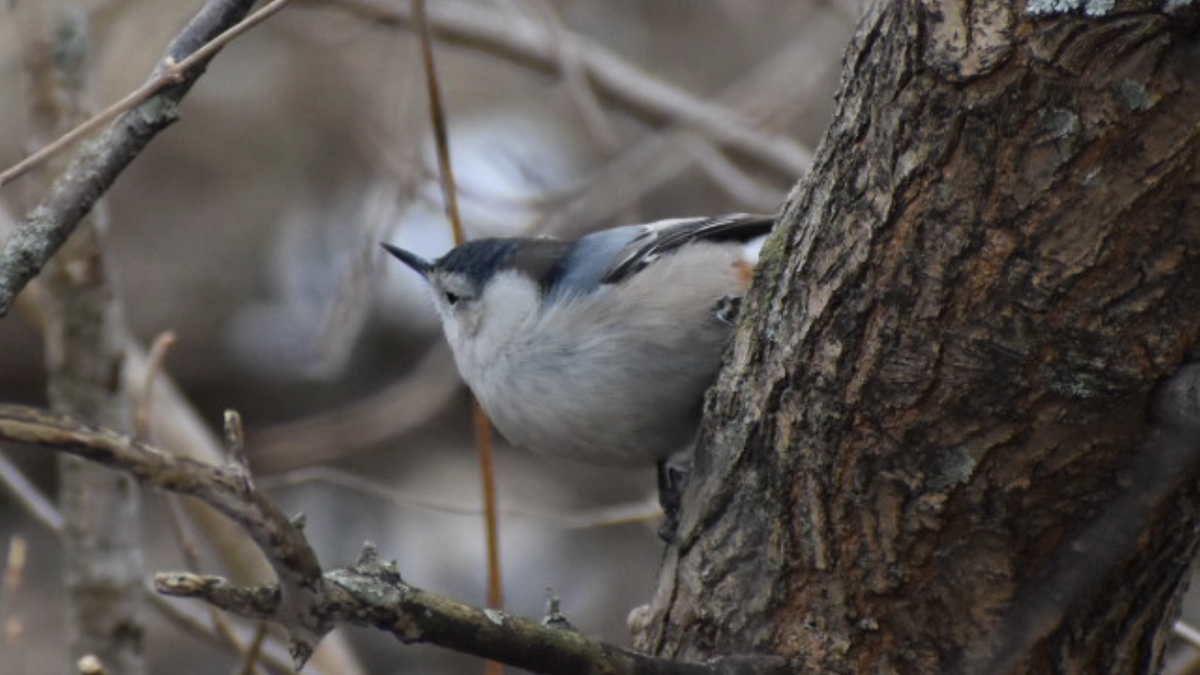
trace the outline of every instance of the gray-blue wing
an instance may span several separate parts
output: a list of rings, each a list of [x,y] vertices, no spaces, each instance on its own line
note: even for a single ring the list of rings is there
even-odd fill
[[[600,231],[582,238],[577,242],[559,270],[550,292],[557,299],[590,293],[603,284],[613,283],[629,277],[664,255],[693,241],[704,240],[745,242],[766,234],[774,224],[773,216],[732,214],[717,217],[685,218],[659,221],[649,224],[623,226]]]
[[[586,295],[600,285],[611,270],[613,260],[617,259],[628,246],[639,237],[645,227],[644,225],[630,225],[603,230],[586,236],[577,241],[561,267],[560,274],[554,282],[551,293],[555,298],[560,299],[574,295]]]
[[[663,255],[692,242],[703,240],[746,242],[768,233],[775,223],[772,216],[741,214],[731,214],[717,217],[680,219],[661,221],[643,226],[637,236],[627,243],[624,250],[612,259],[609,269],[600,279],[600,283],[614,283],[630,276],[652,263]]]

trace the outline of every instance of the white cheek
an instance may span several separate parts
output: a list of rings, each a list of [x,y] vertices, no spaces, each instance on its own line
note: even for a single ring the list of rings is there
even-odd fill
[[[461,332],[457,320],[452,315],[443,315],[443,327],[446,339],[453,346],[457,346],[461,341]]]
[[[502,277],[493,281],[479,299],[467,305],[458,307],[445,306],[444,325],[447,338],[456,353],[460,367],[469,381],[475,376],[481,376],[483,370],[502,367],[512,355],[513,346],[524,342],[527,323],[536,312],[539,296],[537,286],[529,281],[502,273]]]
[[[457,346],[476,336],[479,327],[477,307],[471,307],[459,309],[448,308],[443,316],[443,323],[447,339],[451,344]]]

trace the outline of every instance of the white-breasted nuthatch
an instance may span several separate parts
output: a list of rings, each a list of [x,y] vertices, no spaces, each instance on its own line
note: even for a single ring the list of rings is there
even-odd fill
[[[385,243],[386,250],[422,276],[428,283],[460,373],[498,429],[512,442],[540,453],[611,466],[650,464],[688,446],[698,428],[704,393],[715,380],[740,298],[750,284],[753,266],[743,245],[771,230],[773,217],[737,214],[710,218],[675,219],[603,230],[571,242],[547,238],[489,238],[464,243],[433,262]]]

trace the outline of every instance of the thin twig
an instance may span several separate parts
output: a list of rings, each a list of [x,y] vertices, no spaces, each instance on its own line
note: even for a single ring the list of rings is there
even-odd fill
[[[330,627],[315,610],[314,604],[319,602],[322,583],[320,566],[315,553],[303,535],[276,506],[258,492],[237,473],[185,457],[177,456],[106,430],[97,430],[70,417],[52,414],[20,406],[0,405],[0,438],[31,445],[48,446],[128,473],[149,485],[197,497],[241,526],[266,553],[281,584],[280,614],[274,618],[285,625],[293,639],[293,655],[301,664]]]
[[[704,138],[687,131],[678,138],[684,152],[694,160],[695,165],[711,178],[713,182],[743,204],[752,205],[757,209],[765,211],[778,208],[780,197],[779,191],[763,184],[750,176]]]
[[[12,492],[26,512],[51,533],[60,533],[63,526],[63,517],[50,501],[36,487],[29,483],[22,473],[0,453],[0,479]],[[213,607],[205,607],[210,616],[211,626],[205,626],[188,617],[183,620],[173,608],[164,607],[162,597],[147,591],[151,602],[161,610],[168,611],[174,618],[187,624],[188,628],[219,645],[231,648],[241,655],[247,654],[247,650],[229,622]],[[199,558],[195,540],[187,532],[183,522],[178,495],[167,493],[163,495],[168,507],[169,521],[180,543],[186,566],[194,570],[199,570]],[[278,660],[268,660],[268,667],[277,672],[293,672],[290,667]],[[10,598],[11,593],[0,594],[0,599]]]
[[[788,136],[763,131],[746,122],[743,116],[651,76],[600,45],[565,29],[558,39],[569,39],[581,66],[594,87],[611,101],[631,112],[656,123],[671,122],[685,124],[722,146],[732,149],[793,181],[809,170],[812,160],[812,151]],[[552,36],[535,22],[470,3],[446,1],[438,3],[427,16],[438,37],[446,41],[478,48],[550,73],[560,68]],[[369,0],[339,0],[313,5],[320,7],[332,6],[385,25],[408,27],[415,22],[413,13],[402,5],[385,5]]]
[[[380,560],[374,547],[368,543],[355,566],[332,570],[326,574],[327,603],[322,608],[339,622],[383,629],[405,642],[425,642],[492,659],[537,673],[584,675],[715,675],[738,672],[772,675],[787,672],[785,659],[769,656],[732,658],[727,661],[742,661],[745,669],[723,667],[722,658],[703,665],[668,661],[601,642],[574,631],[561,629],[492,609],[480,609],[412,586],[402,581],[394,563]],[[270,617],[276,609],[275,586],[239,587],[220,577],[175,573],[156,575],[155,584],[159,591],[172,596],[197,598],[243,616]]]
[[[90,135],[168,86],[182,83],[187,72],[199,66],[227,44],[281,9],[292,0],[273,0],[267,5],[213,39],[177,64],[169,54],[162,62],[151,79],[102,111],[97,113],[16,164],[0,173],[0,187],[6,185],[69,146]]]
[[[9,663],[22,660],[20,656],[25,644],[26,627],[20,617],[19,600],[24,593],[28,558],[28,544],[24,537],[14,534],[8,538],[8,547],[2,577],[0,577],[0,644]],[[11,672],[19,672],[22,668],[18,667]]]
[[[157,415],[163,436],[175,451],[201,459],[221,460],[221,446],[168,375],[160,370],[158,376],[148,374],[154,367],[152,360],[130,335],[124,337],[124,386],[131,389],[142,387],[149,379],[158,382],[154,397],[159,409]],[[247,547],[236,545],[234,538],[240,534],[227,520],[201,505],[182,505],[177,495],[166,495],[171,506],[197,506],[188,516],[212,546],[216,557],[241,575],[247,576],[264,569],[259,557],[245,552]],[[0,483],[12,493],[28,515],[52,533],[60,533],[63,520],[58,509],[0,452]],[[221,616],[221,620],[205,625],[173,607],[168,607],[164,598],[146,589],[151,604],[182,627],[217,646],[244,654],[243,642],[228,621],[212,607],[203,608],[212,616]],[[307,668],[347,675],[360,672],[356,660],[338,657],[349,652],[342,635],[334,635],[326,640],[327,647],[318,658],[325,663],[309,663]],[[284,674],[295,673],[288,662],[270,651],[262,659],[273,672]],[[0,239],[17,227],[0,203]],[[24,302],[22,307],[31,311],[36,320],[41,315],[36,302]],[[194,543],[184,547],[184,555],[194,560],[196,547]],[[30,288],[17,299],[23,302],[37,283],[35,279]]]
[[[210,47],[197,66],[181,73],[176,66],[247,16],[254,0],[210,0],[172,41],[151,78],[157,80],[165,69],[175,66],[180,80],[162,86],[156,93],[119,117],[92,142],[82,145],[67,169],[62,172],[43,201],[28,214],[22,226],[7,238],[0,250],[0,318],[8,313],[15,297],[57,251],[119,175],[157,134],[177,119],[177,105],[201,75],[202,67],[219,47]]]
[[[27,483],[21,472],[11,473],[5,469],[12,466],[4,456],[0,454],[0,476],[12,487],[13,480],[26,484],[23,488],[14,491],[27,513],[52,533],[61,533],[64,518],[42,493],[35,487]],[[215,607],[205,607],[210,616],[211,626],[204,626],[198,622],[190,622],[191,630],[224,646],[230,647],[244,655],[248,653],[226,619]],[[194,540],[184,530],[178,510],[179,506],[177,495],[167,493],[162,495],[167,503],[172,525],[181,544],[186,564],[190,569],[199,570],[199,560]],[[163,598],[147,590],[150,601],[161,610],[177,613],[171,608],[163,606]],[[4,593],[0,593],[0,601],[10,603],[14,593],[6,576]],[[277,672],[293,672],[283,661],[269,661],[270,667]],[[10,552],[9,570],[13,569]],[[5,616],[4,612],[0,611],[0,620]]]
[[[579,112],[586,128],[598,148],[606,154],[614,153],[622,144],[620,136],[599,100],[588,79],[586,70],[575,45],[553,6],[546,0],[525,0],[530,4],[546,28],[550,37],[560,74],[569,92],[571,101]]]
[[[1181,620],[1177,620],[1172,627],[1173,633],[1182,639],[1195,649],[1200,649],[1200,631],[1185,622]]]
[[[144,440],[151,440],[149,436],[151,420],[152,392],[154,383],[162,370],[163,364],[167,350],[177,341],[174,333],[166,330],[155,337],[148,355],[148,368],[142,385],[135,397],[136,401],[134,412],[133,430],[135,437]]]
[[[640,141],[593,172],[578,191],[549,210],[549,216],[538,230],[564,236],[579,236],[581,226],[608,219],[646,194],[673,179],[697,161],[688,150],[688,144],[696,141],[700,133],[685,124],[674,124]],[[810,22],[796,38],[719,92],[715,98],[748,117],[753,109],[755,119],[765,126],[776,126],[805,109],[830,64],[821,59],[820,40],[809,38],[835,25],[827,19]],[[720,186],[733,195],[739,188],[721,181]],[[808,64],[798,74],[795,63]],[[717,173],[721,171],[710,166],[703,169]],[[776,198],[776,203],[783,195],[782,187]],[[762,194],[752,196],[770,199]]]
[[[460,245],[466,241],[458,206],[454,175],[450,155],[445,111],[443,105],[433,52],[432,33],[426,15],[425,0],[413,0],[412,4],[414,20],[418,28],[430,109],[430,116],[434,133],[440,181],[447,215],[451,225],[455,246]]]
[[[499,609],[504,607],[504,591],[500,561],[499,541],[498,494],[496,489],[494,452],[492,428],[489,418],[477,399],[472,399],[472,408],[474,425],[479,454],[480,474],[484,503],[485,529],[488,548],[488,606]]]
[[[326,463],[361,452],[420,428],[440,411],[457,401],[463,384],[454,372],[452,354],[443,341],[438,341],[403,378],[379,391],[348,405],[302,419],[251,432],[251,442],[254,448],[254,464],[260,473],[273,473]]]
[[[60,531],[63,525],[63,517],[51,501],[34,485],[28,479],[23,472],[2,453],[0,453],[0,482],[33,519],[51,531]]]
[[[244,659],[237,671],[238,675],[252,675],[258,671],[257,665],[267,633],[267,623],[260,621],[257,625],[253,639],[244,655]]]
[[[433,35],[426,15],[425,0],[412,0],[413,13],[420,40],[436,145],[440,182],[456,245],[464,244],[465,238],[458,207],[456,187],[450,153],[445,112],[441,97],[433,51]],[[488,605],[498,609],[503,607],[504,596],[500,557],[496,491],[495,484],[495,464],[490,421],[477,400],[473,398],[472,409],[484,499],[486,529],[488,584]],[[488,665],[487,672],[496,673],[498,666]]]
[[[10,489],[30,516],[52,533],[60,533],[63,526],[63,518],[54,505],[13,466],[4,455],[0,453],[0,478]],[[191,630],[224,646],[232,648],[240,654],[247,654],[246,649],[224,616],[212,607],[205,607],[210,616],[211,626],[204,626],[187,618]],[[181,549],[187,568],[199,570],[199,558],[195,541],[185,530],[179,510],[178,495],[167,493],[163,495],[168,507],[169,519],[177,538],[181,543]],[[173,609],[164,606],[161,597],[148,591],[151,602],[161,610],[167,610],[175,613]],[[284,670],[292,672],[291,668],[279,661],[270,661],[268,666],[277,672]],[[0,594],[0,599],[7,601],[13,595],[7,591]],[[14,489],[14,482],[20,486]]]
[[[167,518],[182,555],[185,568],[194,571],[199,571],[201,567],[198,547],[195,539],[186,526],[186,515],[183,510],[180,495],[163,493],[161,497],[166,506]],[[226,645],[245,659],[250,652],[248,647],[238,636],[224,615],[214,608],[208,606],[211,632]]]
[[[152,396],[153,386],[161,372],[167,350],[176,342],[176,335],[170,331],[165,331],[156,337],[147,356],[148,363],[143,384],[136,398],[134,421],[134,438],[147,442],[151,441],[150,432]],[[186,525],[186,516],[178,495],[162,493],[161,498],[166,507],[167,519],[180,550],[186,568],[198,572],[201,566],[197,543]],[[223,614],[210,607],[210,618],[212,631],[221,637],[227,645],[245,657],[249,654],[247,648],[237,636]]]
[[[225,442],[229,460],[228,466],[234,472],[242,476],[243,481],[249,485],[252,479],[250,471],[249,461],[245,445],[244,432],[240,415],[236,410],[225,410],[224,417]]]
[[[327,466],[314,466],[256,480],[261,489],[270,490],[312,482],[320,482],[349,490],[387,503],[402,509],[417,509],[445,515],[464,517],[483,517],[484,511],[480,506],[464,506],[458,501],[443,501],[416,496],[400,490],[393,484],[373,480],[338,468]],[[654,523],[662,518],[662,511],[655,496],[639,501],[569,513],[516,506],[502,506],[497,510],[503,517],[528,519],[566,530],[581,530],[635,524]]]
[[[210,644],[224,649],[234,645],[227,636],[217,632],[203,621],[193,608],[185,606],[155,592],[151,589],[146,589],[152,607],[179,629],[202,639]],[[278,641],[272,641],[268,648],[260,651],[259,662],[272,672],[281,675],[294,675],[295,671],[286,655],[280,653],[280,649],[271,647],[278,645]],[[320,665],[314,662],[307,665],[305,672],[309,673],[316,665],[316,674],[323,675]],[[220,610],[207,604],[197,609],[207,612]],[[239,637],[233,627],[229,626],[234,632],[232,636],[238,645],[244,641]],[[238,647],[238,654],[245,654],[244,650]],[[253,640],[253,635],[245,635],[249,639]],[[342,672],[336,669],[332,672]]]
[[[728,657],[740,663],[753,658],[757,670],[745,671],[722,667],[720,660],[702,665],[669,661],[594,640],[576,632],[549,627],[496,610],[476,608],[404,583],[395,564],[381,561],[372,546],[365,547],[355,567],[322,573],[315,554],[301,531],[265,496],[222,468],[174,455],[107,430],[94,428],[75,419],[22,406],[0,405],[0,440],[72,454],[130,474],[149,485],[197,497],[241,525],[269,559],[281,583],[252,587],[237,586],[222,578],[184,573],[158,574],[154,582],[159,592],[182,597],[195,597],[242,616],[281,622],[292,638],[294,654],[301,663],[319,639],[337,624],[347,623],[384,629],[405,642],[428,642],[540,673],[634,675],[713,675],[733,672],[786,673],[787,660],[770,656]]]

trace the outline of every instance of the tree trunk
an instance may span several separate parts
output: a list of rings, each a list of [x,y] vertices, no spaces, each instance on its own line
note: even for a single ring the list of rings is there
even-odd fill
[[[65,633],[74,663],[91,656],[99,666],[76,666],[82,671],[98,668],[113,675],[138,675],[144,672],[142,607],[144,575],[140,525],[140,496],[135,478],[65,454],[59,460],[59,504],[63,519],[61,537],[67,612]],[[125,433],[131,430],[131,402],[123,385],[124,337],[120,306],[112,287],[111,271],[103,242],[107,209],[100,200],[44,271],[45,348],[50,407]],[[39,147],[87,118],[84,92],[88,74],[90,31],[86,11],[70,2],[26,8],[25,63],[29,84],[31,137]],[[46,175],[63,170],[61,162],[46,166]]]
[[[684,504],[678,546],[669,552],[657,596],[638,626],[641,647],[679,659],[756,651],[788,655],[801,672],[1146,672],[1158,666],[1168,626],[1196,552],[1200,513],[1200,439],[1163,445],[1148,414],[1154,386],[1195,356],[1200,326],[1200,58],[1195,39],[1196,12],[1125,11],[1111,16],[1029,16],[1025,2],[894,0],[869,9],[848,52],[837,114],[818,152],[813,173],[796,189],[768,246],[724,375],[709,399],[707,428]]]

